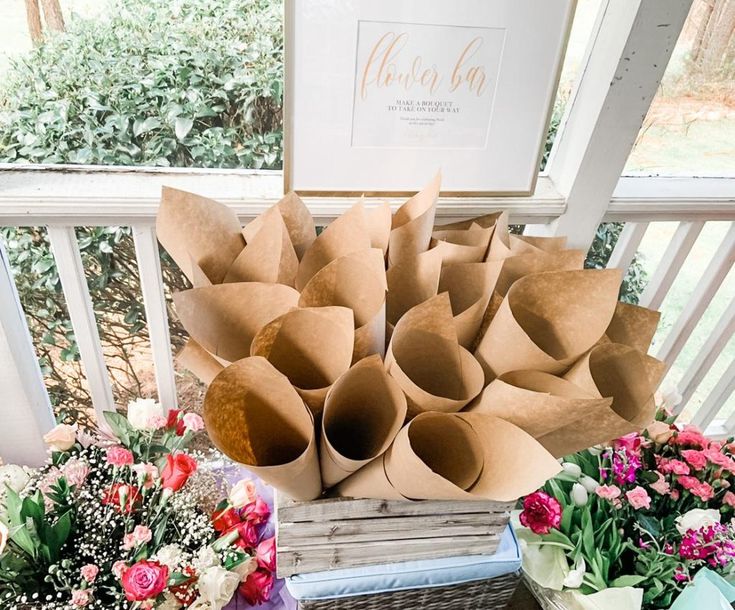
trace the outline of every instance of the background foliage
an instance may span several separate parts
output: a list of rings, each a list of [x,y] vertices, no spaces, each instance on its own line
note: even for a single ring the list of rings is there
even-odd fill
[[[213,167],[281,168],[282,158],[282,112],[283,66],[282,3],[278,0],[115,0],[104,20],[71,19],[66,33],[49,36],[43,44],[14,64],[0,90],[0,162],[12,162]],[[84,419],[90,400],[55,265],[43,228],[1,229],[53,402],[61,418]],[[122,403],[146,390],[135,359],[137,350],[148,342],[133,241],[128,227],[79,227],[77,234],[116,400]],[[604,267],[620,232],[621,224],[601,225],[586,265]],[[623,299],[635,302],[643,284],[641,268],[635,262],[622,291]],[[163,252],[162,265],[167,289],[185,289],[185,278]],[[562,105],[556,107],[546,144],[545,163],[561,119]],[[177,348],[186,336],[174,315],[170,315],[172,341]]]

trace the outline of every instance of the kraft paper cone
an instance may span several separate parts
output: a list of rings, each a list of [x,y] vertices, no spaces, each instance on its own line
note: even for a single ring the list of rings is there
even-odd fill
[[[212,354],[227,361],[233,362],[249,355],[251,342],[258,331],[276,317],[297,306],[299,295],[293,288],[284,285],[253,282],[243,282],[215,285],[187,290],[174,294],[173,299],[177,313],[183,325],[191,337],[203,348]]]
[[[343,374],[334,384],[327,395],[323,412],[320,457],[322,477],[325,488],[331,487],[385,452],[390,445],[403,424],[407,411],[406,399],[397,383],[386,373],[380,356],[372,355],[360,361]]]
[[[391,265],[402,263],[429,249],[433,227],[438,197],[440,192],[441,174],[438,173],[428,185],[407,201],[397,210],[393,218],[389,241],[388,258]]]
[[[432,235],[431,246],[440,250],[444,264],[482,262],[485,258],[489,243],[493,232],[493,228],[483,228],[473,224],[469,230],[446,230],[434,231]]]
[[[508,214],[504,212],[498,217],[486,260],[501,260],[513,256],[545,252],[552,252],[564,249],[567,240],[566,236],[558,237],[539,237],[515,235],[511,234],[508,229]]]
[[[621,279],[621,271],[615,269],[545,272],[524,277],[514,283],[490,323],[474,354],[482,365],[487,383],[505,372],[516,370],[538,370],[551,373],[558,373],[564,370],[595,344],[604,333],[614,313]]]
[[[382,202],[375,207],[371,208],[366,208],[365,212],[372,248],[378,248],[382,251],[384,258],[387,253],[392,222],[392,212],[390,207],[386,202]]]
[[[439,284],[439,292],[447,292],[449,295],[458,341],[462,346],[469,349],[473,344],[480,330],[484,315],[493,293],[494,288],[503,267],[503,261],[495,261],[484,263],[464,263],[449,265],[442,267]]]
[[[387,272],[388,293],[387,298],[387,318],[388,324],[391,329],[405,313],[413,307],[437,295],[442,265],[441,251],[432,249],[390,267]]]
[[[505,296],[513,283],[522,277],[538,273],[550,271],[580,270],[584,268],[585,253],[580,250],[562,250],[554,252],[537,252],[508,257],[503,260],[503,267],[495,289],[499,294]]]
[[[301,307],[343,306],[353,310],[356,329],[353,362],[371,354],[385,355],[385,314],[387,285],[383,252],[379,249],[374,248],[342,257],[331,262],[314,275],[304,288],[299,301]]]
[[[643,353],[647,353],[657,329],[660,317],[660,312],[630,304],[619,302],[605,335],[614,343],[618,343],[630,346]]]
[[[389,373],[398,383],[406,395],[410,417],[424,411],[456,412],[461,409],[481,392],[484,384],[484,376],[480,365],[470,353],[458,343],[448,293],[443,293],[409,310],[397,324],[387,350],[385,364]]]
[[[507,212],[501,211],[497,211],[476,218],[439,225],[435,225],[434,230],[436,231],[447,230],[468,230],[474,225],[483,228],[494,228],[498,220],[503,214],[507,214]]]
[[[263,480],[296,500],[306,501],[318,498],[322,490],[313,419],[311,414],[286,377],[280,373],[265,359],[257,356],[242,359],[228,366],[212,382],[204,399],[204,418],[207,432],[215,445],[230,458],[246,467]]]
[[[334,260],[361,251],[371,249],[371,240],[363,205],[358,202],[347,211],[326,227],[305,253],[300,263],[296,277],[295,285],[298,290],[302,290],[313,276],[321,269]]]
[[[353,311],[347,308],[335,306],[295,309],[278,317],[263,327],[252,340],[251,355],[263,356],[288,378],[302,398],[315,414],[321,412],[328,389],[351,365],[354,341]]]
[[[196,285],[192,262],[199,267],[211,283],[218,284],[222,282],[229,267],[245,246],[240,223],[235,213],[228,207],[213,200],[190,193],[164,186],[156,223],[156,232],[159,241],[190,281]]]
[[[600,398],[598,394],[587,391],[562,378],[538,371],[513,371],[500,376],[488,385],[478,398],[467,407],[468,412],[483,413],[498,417],[519,427],[535,438],[540,439],[551,434],[558,439],[552,448],[557,451],[563,446],[564,438],[568,427],[577,425],[578,420],[589,420],[604,416],[612,405],[612,398]],[[564,447],[561,453],[551,452],[558,458],[571,453]]]
[[[263,214],[259,229],[252,234],[245,247],[233,262],[226,274],[223,281],[227,283],[232,282],[256,282],[277,283],[293,286],[299,262],[289,236],[287,228],[279,211],[274,207]]]
[[[316,232],[313,219],[308,209],[298,196],[292,191],[284,196],[274,207],[278,210],[287,229],[291,243],[298,258],[300,260],[316,238]],[[269,210],[249,223],[242,231],[248,244],[260,229]]]
[[[189,339],[182,349],[178,353],[176,358],[179,364],[190,371],[198,377],[204,384],[209,385],[211,381],[226,367],[193,339]]]
[[[663,373],[663,363],[628,346],[614,343],[604,343],[595,347],[586,354],[564,375],[565,379],[598,397],[612,397],[612,407],[577,420],[573,425],[540,437],[539,441],[554,455],[566,455],[596,444],[604,443],[629,433],[642,431],[655,417],[655,409],[653,395]]]
[[[427,499],[442,500],[479,500],[512,501],[535,490],[548,479],[562,470],[559,463],[532,437],[516,426],[492,416],[476,413],[422,413],[401,430],[382,461],[376,460],[341,483],[337,489],[339,494],[353,497]]]

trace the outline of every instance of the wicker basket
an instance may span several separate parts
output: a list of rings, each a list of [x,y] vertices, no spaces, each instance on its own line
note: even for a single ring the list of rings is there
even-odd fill
[[[579,604],[567,593],[550,590],[540,586],[532,579],[524,574],[522,579],[525,586],[530,592],[536,600],[542,610],[583,610]]]
[[[503,610],[511,599],[520,579],[519,573],[512,573],[500,577],[443,587],[411,589],[392,592],[322,600],[300,600],[298,606],[299,610],[431,610]]]

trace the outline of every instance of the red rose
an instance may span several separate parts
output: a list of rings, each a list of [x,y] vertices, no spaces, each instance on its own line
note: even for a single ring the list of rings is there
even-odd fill
[[[259,605],[269,600],[274,581],[273,574],[262,569],[258,569],[247,577],[246,581],[240,584],[238,589],[240,593],[250,605]]]
[[[183,436],[185,432],[185,425],[182,418],[181,420],[179,417],[181,410],[177,409],[170,409],[168,412],[167,422],[165,427],[170,430],[175,432],[176,436]]]
[[[143,601],[154,598],[163,592],[166,587],[169,575],[169,568],[156,562],[152,561],[141,560],[131,566],[123,573],[122,580],[122,585],[126,596],[129,601]]]
[[[245,549],[254,547],[257,543],[259,537],[256,525],[251,521],[245,521],[232,528],[238,530],[240,538],[233,543],[240,548]]]
[[[260,567],[272,572],[276,570],[276,544],[275,537],[270,537],[272,538],[265,539],[259,543],[256,549],[256,557],[259,567]]]
[[[120,483],[115,483],[109,488],[105,490],[102,499],[102,504],[114,506],[120,512],[131,513],[140,502],[140,492],[137,487]]]
[[[196,471],[197,465],[196,461],[191,457],[184,453],[174,454],[168,454],[166,464],[161,475],[161,483],[163,488],[178,491],[183,487],[191,475]]]
[[[240,517],[237,511],[231,508],[226,510],[215,511],[212,517],[212,521],[215,531],[220,532],[224,532],[231,529],[240,523]]]
[[[259,495],[255,501],[248,504],[243,507],[240,512],[241,518],[245,520],[251,521],[255,524],[258,525],[266,523],[271,513],[269,506]]]
[[[556,499],[541,491],[538,491],[524,498],[523,506],[523,510],[520,515],[520,520],[521,524],[529,528],[536,534],[548,534],[552,528],[558,528],[561,522],[561,505]]]

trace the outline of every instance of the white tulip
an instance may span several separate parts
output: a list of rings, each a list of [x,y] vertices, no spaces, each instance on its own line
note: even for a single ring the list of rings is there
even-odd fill
[[[574,483],[572,487],[571,494],[571,498],[575,505],[580,507],[586,505],[588,501],[588,493],[586,489],[582,484],[578,483]]]
[[[605,449],[605,447],[601,445],[595,445],[595,446],[588,448],[589,453],[595,456],[598,456],[602,454]]]
[[[580,478],[579,482],[585,489],[589,493],[594,493],[597,488],[600,484],[597,480],[592,477],[583,474]]]
[[[568,588],[573,589],[579,588],[583,583],[584,576],[586,572],[586,565],[584,560],[581,556],[576,563],[574,569],[570,570],[566,577],[564,578],[563,585]]]
[[[711,526],[715,524],[720,523],[721,515],[719,511],[715,509],[693,509],[675,519],[676,528],[680,534],[684,534],[690,530],[698,530],[702,528]]]
[[[576,478],[580,477],[582,473],[580,466],[576,464],[569,462],[562,463],[562,467],[565,473]]]
[[[165,417],[163,406],[159,403],[152,399],[139,399],[129,402],[128,409],[127,418],[131,426],[137,430],[149,430],[157,428],[153,422],[158,418]]]

